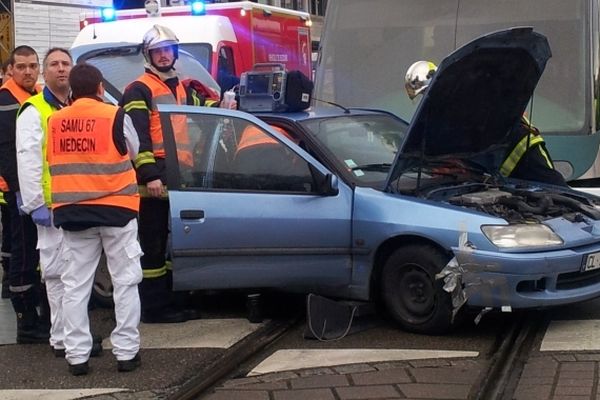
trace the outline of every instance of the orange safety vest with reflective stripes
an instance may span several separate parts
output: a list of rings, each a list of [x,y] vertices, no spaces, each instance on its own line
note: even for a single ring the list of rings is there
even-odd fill
[[[22,104],[34,94],[27,91],[17,84],[15,82],[13,79],[8,79],[0,88],[9,91],[14,98],[18,101],[19,105],[24,105]],[[0,176],[0,191],[5,192],[9,192],[9,187],[7,183],[4,178]],[[37,93],[41,92],[42,88],[39,84],[35,84],[35,90]]]
[[[157,104],[172,104],[185,105],[187,96],[184,86],[179,81],[176,91],[176,98],[173,94],[170,88],[161,80],[155,75],[149,73],[145,73],[136,80],[143,83],[150,89],[152,96],[152,103],[150,113],[150,133],[153,149],[153,153],[156,158],[165,158],[165,151],[163,137],[163,132],[159,114],[157,108]],[[179,162],[185,165],[192,166],[193,162],[192,150],[188,133],[186,116],[175,114],[171,116],[171,122],[177,146],[177,153]]]
[[[258,145],[267,144],[275,144],[279,143],[279,142],[257,127],[253,125],[248,125],[242,132],[241,137],[236,150],[236,153],[243,149]],[[285,130],[279,127],[275,126],[271,126],[271,127],[284,135],[291,140],[294,140]]]
[[[49,120],[47,157],[52,178],[52,209],[74,204],[115,206],[139,212],[139,197],[135,173],[128,154],[121,155],[113,142],[113,128],[118,108],[90,98],[79,98],[71,105],[55,112]]]

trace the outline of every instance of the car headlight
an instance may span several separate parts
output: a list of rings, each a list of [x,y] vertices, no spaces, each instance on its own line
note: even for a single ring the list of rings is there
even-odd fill
[[[554,246],[563,244],[563,240],[546,225],[538,224],[518,224],[516,225],[487,225],[481,227],[483,233],[493,244],[500,248],[518,248],[529,247]]]

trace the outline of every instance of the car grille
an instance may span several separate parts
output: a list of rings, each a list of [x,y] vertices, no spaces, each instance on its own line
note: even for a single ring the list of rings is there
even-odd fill
[[[559,274],[557,281],[557,290],[565,290],[579,288],[595,284],[600,282],[600,270],[592,270],[594,271],[582,272],[574,272]]]

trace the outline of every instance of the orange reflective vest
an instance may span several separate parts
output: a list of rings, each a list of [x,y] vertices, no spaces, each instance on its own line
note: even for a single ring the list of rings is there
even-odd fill
[[[248,125],[242,132],[236,151],[236,155],[240,150],[254,146],[266,144],[278,144],[279,142],[273,138],[256,126],[252,125]],[[275,126],[270,126],[274,129],[281,133],[285,136],[291,140],[293,140],[289,134],[283,129],[279,127]]]
[[[185,105],[187,96],[183,85],[179,81],[176,91],[177,97],[173,96],[171,89],[161,80],[155,75],[149,73],[145,73],[136,80],[146,85],[150,89],[152,96],[152,103],[150,113],[150,134],[152,142],[154,156],[158,158],[165,158],[165,151],[163,139],[163,132],[159,114],[157,108],[157,104],[172,104]],[[186,116],[175,114],[171,116],[171,122],[177,145],[177,153],[179,162],[185,165],[192,166],[193,162],[192,150],[188,134]]]
[[[118,108],[90,98],[80,98],[71,105],[55,112],[49,119],[47,156],[52,178],[52,209],[73,204],[114,206],[139,211],[139,197],[135,173],[131,162],[127,154],[121,156],[113,142],[113,127]]]
[[[22,104],[33,95],[27,91],[17,84],[15,82],[13,79],[8,79],[0,88],[9,91],[14,98],[18,101],[19,105],[24,105]],[[0,191],[5,192],[9,192],[9,187],[7,183],[3,177],[0,177]],[[41,92],[42,88],[40,85],[36,84],[35,89],[36,93]]]
[[[31,93],[27,91],[17,84],[15,82],[13,79],[10,79],[4,83],[0,88],[1,89],[5,89],[9,91],[14,98],[15,96],[20,106],[30,97],[34,94],[38,93],[42,91],[42,86],[38,84],[35,85],[35,93]]]

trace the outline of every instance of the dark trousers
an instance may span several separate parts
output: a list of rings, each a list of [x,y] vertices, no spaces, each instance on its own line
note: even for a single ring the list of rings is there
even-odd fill
[[[11,253],[9,279],[11,288],[15,287],[17,292],[22,286],[32,285],[37,288],[40,281],[40,277],[38,272],[39,258],[39,254],[36,248],[37,242],[37,229],[30,216],[27,215],[21,216],[18,211],[16,200],[14,192],[7,192],[4,197],[7,200],[10,217],[11,233]]]
[[[0,210],[2,229],[2,240],[1,245],[2,261],[4,272],[6,279],[8,279],[8,272],[11,249],[11,232],[10,215],[9,210],[7,205],[1,205]]]
[[[142,312],[149,312],[169,305],[172,301],[170,271],[156,272],[165,267],[169,224],[169,202],[163,199],[151,198],[142,198],[140,204],[138,233],[141,247],[144,254],[141,258],[141,264],[144,275],[143,279],[139,286]]]

